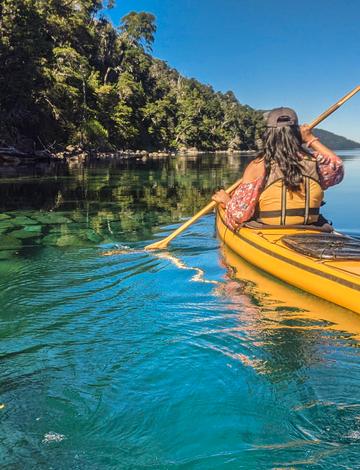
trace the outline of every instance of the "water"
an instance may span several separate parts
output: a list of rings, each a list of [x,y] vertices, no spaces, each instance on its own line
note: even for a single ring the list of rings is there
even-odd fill
[[[180,468],[185,469],[234,468],[254,469],[303,468],[317,469],[358,468],[360,445],[359,358],[360,316],[290,287],[248,265],[220,245],[214,234],[214,215],[206,216],[175,241],[168,252],[141,252],[143,246],[170,233],[184,219],[206,204],[213,189],[220,184],[228,185],[238,178],[247,160],[241,157],[205,156],[199,158],[125,162],[98,163],[89,168],[37,168],[16,178],[6,167],[0,182],[0,332],[1,336],[0,399],[0,459],[3,468],[86,469]],[[359,205],[360,152],[349,152],[345,159],[346,181],[327,192],[326,214],[338,228],[360,237]],[[105,251],[126,247],[121,255],[103,256]]]

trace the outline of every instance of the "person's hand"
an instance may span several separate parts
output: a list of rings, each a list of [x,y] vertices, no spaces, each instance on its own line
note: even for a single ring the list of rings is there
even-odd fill
[[[212,200],[219,204],[224,208],[229,200],[230,200],[230,196],[222,189],[218,191],[212,196]]]
[[[308,124],[304,124],[300,126],[300,130],[303,143],[305,143],[309,142],[314,139],[315,139],[315,136],[312,134],[311,129]]]
[[[333,170],[337,169],[336,168],[336,163],[332,157],[328,155],[324,155],[320,154],[316,157],[317,162],[322,165],[330,165]]]
[[[321,164],[330,164],[332,161],[331,157],[326,155],[322,155],[320,153],[316,158],[317,162]]]

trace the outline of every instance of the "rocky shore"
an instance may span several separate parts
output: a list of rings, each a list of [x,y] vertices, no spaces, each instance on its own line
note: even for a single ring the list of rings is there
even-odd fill
[[[52,152],[49,150],[29,150],[25,151],[14,146],[0,147],[0,165],[7,165],[14,166],[30,164],[37,162],[55,161],[57,160],[75,164],[82,163],[92,160],[117,159],[142,159],[142,160],[159,158],[174,157],[178,155],[188,156],[194,156],[209,153],[219,154],[218,153],[251,155],[257,152],[254,150],[245,150],[245,151],[230,149],[207,151],[199,150],[196,148],[182,148],[177,151],[161,150],[157,151],[137,150],[132,150],[128,149],[122,150],[104,152],[95,150],[86,150],[78,146],[67,146],[63,151],[57,152]]]

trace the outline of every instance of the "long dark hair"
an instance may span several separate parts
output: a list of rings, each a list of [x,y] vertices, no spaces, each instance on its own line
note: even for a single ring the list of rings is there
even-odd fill
[[[303,168],[299,156],[299,152],[304,153],[302,146],[302,140],[299,126],[298,125],[273,128],[267,128],[263,135],[263,155],[267,179],[270,173],[272,163],[276,163],[283,174],[285,186],[292,191],[298,191],[303,180],[302,172]]]

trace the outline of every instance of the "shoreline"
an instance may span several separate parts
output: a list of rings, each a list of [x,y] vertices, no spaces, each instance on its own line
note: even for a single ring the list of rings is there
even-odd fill
[[[9,166],[29,165],[41,162],[54,162],[59,161],[73,163],[83,163],[91,161],[113,159],[140,159],[144,161],[148,159],[167,158],[182,156],[196,156],[206,154],[220,154],[233,155],[237,154],[249,156],[258,154],[258,150],[235,150],[231,149],[217,150],[200,150],[193,148],[183,149],[176,151],[161,150],[155,151],[139,150],[141,149],[133,150],[127,149],[123,150],[107,151],[86,150],[75,146],[67,146],[64,150],[57,152],[51,152],[48,150],[26,152],[19,149],[14,146],[0,148],[0,165]]]
[[[140,160],[145,161],[155,159],[181,157],[194,157],[207,154],[220,155],[236,155],[253,157],[257,155],[260,151],[255,149],[247,150],[228,149],[218,150],[199,150],[195,148],[184,148],[177,151],[169,150],[163,150],[151,151],[140,149],[133,150],[131,149],[108,151],[87,150],[77,146],[67,146],[64,150],[57,152],[50,152],[49,150],[33,151],[24,151],[19,149],[14,146],[8,147],[0,147],[0,167],[6,167],[30,166],[40,163],[54,163],[58,162],[67,163],[71,165],[83,164],[103,160],[113,160],[117,159],[122,160]],[[360,148],[351,148],[353,149],[335,150],[339,155],[342,152],[350,152],[360,150]]]

